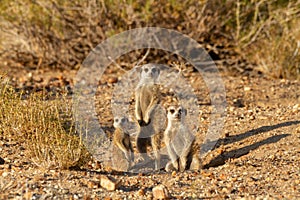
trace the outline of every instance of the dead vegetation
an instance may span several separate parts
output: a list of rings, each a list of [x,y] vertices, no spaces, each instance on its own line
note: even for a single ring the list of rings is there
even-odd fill
[[[38,93],[26,94],[22,92],[17,92],[8,84],[7,79],[1,76],[0,83],[0,127],[2,140],[9,139],[21,144],[24,143],[27,151],[26,157],[28,158],[39,167],[48,168],[57,168],[66,169],[72,167],[78,167],[86,163],[90,156],[88,152],[84,147],[74,128],[71,103],[65,96],[56,96],[51,100],[47,99],[48,94]]]
[[[271,1],[261,0],[248,1],[244,0],[236,1],[232,0],[194,1],[196,0],[180,1],[164,0],[159,2],[150,0],[144,1],[110,1],[106,0],[100,1],[62,1],[54,0],[50,2],[43,0],[34,1],[28,0],[23,1],[19,0],[10,1],[6,0],[1,3],[0,10],[0,56],[4,63],[11,63],[15,66],[34,68],[49,67],[64,69],[77,69],[92,48],[110,36],[133,28],[153,26],[174,29],[186,34],[201,43],[209,52],[212,58],[230,69],[256,69],[269,75],[276,77],[294,78],[299,77],[299,42],[300,38],[299,34],[300,4],[299,0],[284,1],[276,0]],[[129,56],[126,62],[130,64],[135,57]],[[153,58],[159,61],[159,57],[155,53]]]

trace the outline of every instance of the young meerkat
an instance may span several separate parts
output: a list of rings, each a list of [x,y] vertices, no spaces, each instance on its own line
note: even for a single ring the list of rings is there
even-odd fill
[[[195,137],[188,129],[184,121],[188,111],[180,106],[174,107],[176,106],[170,106],[167,111],[167,115],[168,123],[167,127],[164,133],[164,142],[165,142],[170,160],[165,167],[166,171],[171,171],[175,170],[179,171],[183,171],[187,169],[196,170],[200,170],[200,164],[198,154],[198,148],[195,141]]]
[[[158,105],[159,105],[161,97],[159,85],[155,83],[160,74],[160,70],[158,65],[152,64],[146,64],[141,67],[140,72],[141,77],[137,87],[135,91],[135,115],[140,127],[139,133],[137,134],[136,141],[137,150],[141,155],[143,160],[146,160],[148,158],[147,151],[147,146],[151,146],[154,153],[155,161],[155,170],[160,170],[160,154],[161,136],[162,132],[160,130],[159,120],[161,120],[158,113],[159,109]]]
[[[114,125],[115,129],[113,137],[113,144],[120,149],[123,153],[125,157],[129,164],[129,168],[130,167],[134,159],[133,150],[132,145],[130,140],[130,136],[127,130],[128,125],[129,121],[127,117],[115,117],[113,127]]]

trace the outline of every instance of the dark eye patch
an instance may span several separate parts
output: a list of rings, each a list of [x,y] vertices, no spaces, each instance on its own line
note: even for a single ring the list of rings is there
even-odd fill
[[[117,118],[116,117],[115,122],[118,122],[120,120]]]
[[[157,69],[156,68],[152,68],[152,73],[156,73]]]
[[[127,119],[123,118],[121,120],[122,123],[126,122],[126,120]]]
[[[168,111],[172,114],[176,113],[175,112],[175,109],[171,109]]]
[[[146,73],[150,70],[147,68],[142,69],[145,71],[143,72],[147,72]]]

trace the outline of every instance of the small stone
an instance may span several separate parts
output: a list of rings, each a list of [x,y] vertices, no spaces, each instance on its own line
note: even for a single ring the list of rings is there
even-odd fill
[[[296,129],[296,133],[300,133],[300,126]]]
[[[87,184],[88,188],[98,188],[98,184],[97,183],[93,181],[89,181]]]
[[[167,189],[164,185],[157,185],[159,186],[155,186],[152,191],[153,193],[153,195],[154,199],[169,199],[170,197],[169,193]]]
[[[26,192],[23,197],[23,198],[28,199],[32,199],[32,195],[33,197],[32,192]]]
[[[224,174],[222,174],[218,177],[222,180],[226,180],[227,178],[228,177]]]
[[[230,193],[229,189],[224,187],[224,189],[223,187],[221,191],[226,194]]]
[[[176,171],[172,171],[172,176],[176,176],[177,175]]]
[[[101,187],[102,187],[109,191],[113,191],[117,189],[119,187],[120,183],[120,181],[118,181],[112,178],[110,178],[106,176],[101,176],[100,183]]]
[[[113,83],[117,83],[118,79],[119,78],[114,77],[110,77],[107,82],[113,84]]]
[[[3,172],[2,175],[2,177],[7,177],[9,174],[9,172]]]
[[[144,196],[145,194],[145,188],[140,188],[142,189],[139,189],[137,193],[139,197],[140,196]]]
[[[244,91],[250,91],[252,89],[249,87],[244,87]]]

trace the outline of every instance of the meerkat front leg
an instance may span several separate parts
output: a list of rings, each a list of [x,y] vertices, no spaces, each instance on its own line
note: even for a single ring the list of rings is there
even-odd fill
[[[152,136],[151,139],[151,144],[153,149],[155,160],[155,170],[160,170],[160,158],[161,160],[160,151],[161,140],[161,136],[158,132],[157,134]]]
[[[179,159],[180,165],[179,169],[180,169],[181,172],[183,172],[186,168],[188,158],[188,154],[189,155],[191,150],[191,146],[190,144],[186,144],[183,150],[182,149],[182,154],[181,154]]]
[[[134,161],[134,157],[132,145],[130,141],[130,140],[129,136],[125,142],[127,147],[128,147],[127,154],[127,155],[125,154],[126,157],[129,162],[129,163],[131,167],[132,162]]]
[[[165,170],[168,172],[177,171],[177,170],[174,166],[172,162],[173,161],[169,161],[166,165]]]
[[[140,96],[140,92],[136,92],[135,97],[136,102],[135,107],[135,115],[137,120],[140,126],[142,124],[143,120],[143,116],[141,107]]]
[[[123,138],[116,138],[115,143],[120,150],[124,153],[126,159],[129,161],[131,160],[130,151],[131,150],[127,149],[125,144],[124,143]]]
[[[153,93],[154,95],[154,97],[153,95],[149,105],[147,107],[144,115],[144,119],[143,119],[146,124],[149,124],[151,119],[150,118],[153,111],[159,103],[159,98],[157,94],[158,93],[157,88],[156,86]]]
[[[168,146],[167,144],[167,149],[169,157],[171,160],[172,161],[170,161],[175,169],[176,170],[180,169],[179,168],[178,162],[178,158],[176,153],[172,145],[173,144],[169,144]]]

